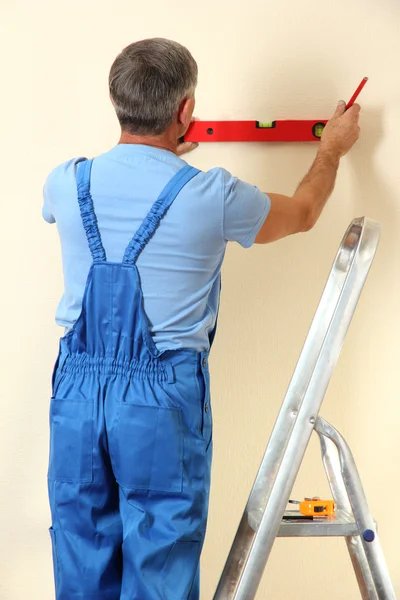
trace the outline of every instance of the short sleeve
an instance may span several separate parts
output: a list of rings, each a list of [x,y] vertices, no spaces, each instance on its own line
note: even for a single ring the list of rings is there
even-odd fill
[[[42,211],[42,215],[45,221],[51,224],[55,223],[59,212],[60,198],[64,198],[66,186],[70,183],[76,187],[75,179],[76,175],[76,164],[87,159],[84,157],[77,157],[61,164],[51,171],[46,180],[43,191],[44,201]]]
[[[251,246],[254,242],[256,237],[269,213],[271,203],[269,197],[257,187],[247,183],[231,175],[228,171],[223,170],[224,216],[224,236],[226,241],[235,241],[247,248]]]
[[[51,224],[55,223],[55,219],[54,215],[51,201],[50,188],[50,175],[45,183],[43,191],[43,195],[44,201],[42,211],[42,215],[45,221]]]

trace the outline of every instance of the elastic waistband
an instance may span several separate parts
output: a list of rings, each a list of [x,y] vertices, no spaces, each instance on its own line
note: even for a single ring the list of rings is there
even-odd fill
[[[117,374],[128,378],[143,379],[155,379],[169,383],[174,383],[176,379],[175,374],[179,374],[180,366],[189,362],[190,364],[197,365],[200,370],[208,370],[208,352],[204,352],[198,353],[192,350],[187,350],[167,351],[158,358],[141,361],[137,359],[129,360],[123,360],[107,357],[92,356],[86,353],[69,353],[61,341],[57,369],[58,373],[82,373],[105,374],[109,375]]]
[[[172,365],[167,363],[161,363],[156,360],[152,360],[143,362],[136,360],[128,361],[122,361],[117,359],[102,357],[93,357],[84,353],[61,356],[61,360],[59,366],[59,370],[63,373],[81,373],[83,372],[97,374],[117,374],[129,378],[144,379],[155,378],[160,381],[164,381],[170,383],[174,382],[174,371]]]

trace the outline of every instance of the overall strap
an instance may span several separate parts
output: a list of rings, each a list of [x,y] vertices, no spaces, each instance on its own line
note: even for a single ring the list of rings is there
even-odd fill
[[[92,256],[94,262],[106,262],[106,254],[102,243],[94,208],[92,197],[90,191],[90,181],[93,159],[78,162],[76,178],[77,184],[78,200],[83,226],[85,230],[89,246]]]
[[[179,193],[186,184],[197,175],[200,171],[188,165],[186,165],[173,177],[165,187],[154,204],[128,246],[124,256],[123,262],[129,264],[135,264],[141,253],[154,234],[163,218]]]

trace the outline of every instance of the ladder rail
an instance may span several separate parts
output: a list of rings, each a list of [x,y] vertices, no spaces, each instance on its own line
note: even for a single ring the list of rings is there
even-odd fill
[[[369,510],[368,504],[360,477],[349,445],[337,430],[319,416],[315,425],[315,429],[320,436],[325,436],[333,442],[337,449],[339,456],[341,477],[343,481],[354,518],[360,534],[360,539],[376,590],[377,597],[381,600],[396,600],[390,576],[382,550],[374,521]],[[374,533],[373,540],[368,541],[363,534],[368,530]]]
[[[380,224],[370,219],[361,218],[353,221],[346,232],[338,251],[302,351],[276,422],[217,589],[214,600],[249,600],[254,598],[292,488],[316,420],[327,387],[360,295],[374,257],[379,240]],[[263,513],[256,532],[249,526],[249,514],[260,509]]]
[[[339,456],[337,448],[332,440],[323,433],[318,430],[319,417],[315,428],[320,440],[322,458],[324,467],[332,494],[336,504],[336,511],[345,511],[353,517],[350,503],[342,476]],[[360,590],[362,600],[379,600],[367,558],[359,535],[345,536],[346,543]]]

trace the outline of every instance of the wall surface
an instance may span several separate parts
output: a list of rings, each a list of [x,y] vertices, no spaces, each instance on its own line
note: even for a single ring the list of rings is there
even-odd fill
[[[141,3],[124,0],[1,0],[0,4],[2,217],[0,241],[2,282],[0,465],[0,598],[6,600],[52,600],[53,592],[46,482],[48,434],[49,376],[57,349],[58,330],[54,324],[54,312],[63,288],[57,231],[41,222],[42,183],[53,166],[74,156],[97,154],[117,143],[118,128],[107,94],[107,72],[116,54],[128,43],[146,37],[161,36],[175,39],[188,46],[200,64],[197,116],[204,119],[328,118],[340,97],[347,100],[364,74],[371,78],[362,95],[362,138],[352,153],[343,160],[335,192],[317,226],[310,233],[251,250],[230,246],[225,263],[219,332],[212,360],[215,454],[209,528],[202,563],[202,600],[211,599],[258,466],[342,234],[353,217],[367,215],[384,223],[380,247],[321,411],[344,434],[354,451],[373,513],[379,524],[381,538],[398,597],[400,593],[399,521],[390,516],[400,492],[399,462],[400,248],[400,181],[398,135],[400,128],[400,3],[396,0],[314,0],[277,2],[230,0],[187,2],[157,0]],[[343,540],[279,540],[274,547],[259,593],[259,598],[349,600],[359,596]],[[219,165],[267,191],[292,193],[314,157],[315,145],[222,144],[201,146],[188,160],[204,170]],[[328,494],[317,443],[313,439],[292,496]]]

